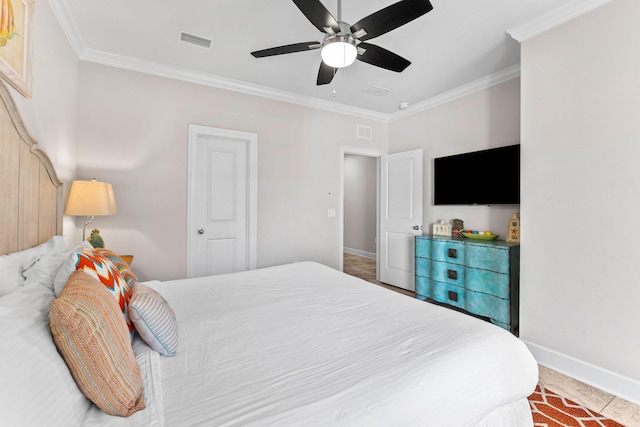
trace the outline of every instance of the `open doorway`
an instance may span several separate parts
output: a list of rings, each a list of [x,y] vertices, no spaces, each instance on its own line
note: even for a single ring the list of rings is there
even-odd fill
[[[376,260],[377,224],[377,173],[378,165],[377,158],[373,157],[354,154],[344,154],[344,183],[343,192],[344,214],[343,218],[344,228],[344,252]]]
[[[344,272],[344,241],[345,225],[344,221],[345,191],[345,156],[352,154],[376,158],[376,253],[376,281],[391,285],[411,292],[415,292],[415,261],[414,242],[415,236],[422,233],[423,210],[423,150],[419,149],[387,155],[383,152],[356,148],[342,147],[340,167],[340,202],[338,252],[338,269]]]
[[[378,229],[378,218],[379,158],[386,152],[350,147],[341,147],[341,189],[339,247],[339,269],[344,271],[344,258],[345,254],[354,256],[367,263],[369,267],[373,269],[373,279],[377,279]]]
[[[374,282],[378,279],[377,262],[377,237],[378,232],[377,215],[377,199],[378,189],[377,185],[378,165],[378,158],[356,154],[345,154],[343,160],[344,181],[343,186],[343,272]]]

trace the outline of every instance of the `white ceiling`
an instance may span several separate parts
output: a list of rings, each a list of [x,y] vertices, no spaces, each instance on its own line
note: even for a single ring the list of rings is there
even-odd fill
[[[412,63],[402,74],[388,71],[359,61],[339,71],[332,84],[315,86],[320,59],[319,50],[256,59],[250,55],[251,51],[287,44],[322,39],[322,35],[290,0],[189,0],[179,1],[157,0],[51,0],[52,7],[81,59],[117,64],[133,69],[173,70],[168,75],[192,76],[196,80],[224,81],[226,86],[252,92],[304,98],[322,103],[336,103],[387,115],[398,111],[399,103],[417,104],[479,79],[509,70],[519,70],[520,46],[506,31],[542,16],[549,16],[576,0],[431,0],[434,10],[391,32],[369,41],[409,59]],[[342,0],[342,19],[350,24],[395,2],[391,0]],[[179,30],[213,40],[213,46],[208,49],[177,41]],[[337,17],[337,0],[321,0],[325,7]],[[374,87],[388,88],[388,92],[380,97],[362,91]]]

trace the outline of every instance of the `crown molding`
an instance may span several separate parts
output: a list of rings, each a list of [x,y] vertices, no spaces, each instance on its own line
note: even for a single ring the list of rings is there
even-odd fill
[[[175,67],[87,48],[76,23],[66,3],[62,0],[49,0],[52,10],[79,60],[152,75],[218,88],[305,106],[377,121],[388,122],[407,117],[514,78],[520,76],[520,64],[517,64],[416,104],[404,110],[389,114],[296,94],[263,86],[201,72]],[[612,0],[583,0],[590,3],[604,3]]]
[[[404,110],[390,114],[390,121],[394,121],[400,119],[411,116],[420,112],[425,111],[454,100],[493,86],[520,76],[520,64],[516,64],[476,80],[418,103]]]
[[[307,96],[300,95],[263,86],[223,77],[203,72],[189,70],[184,68],[166,65],[91,49],[85,49],[80,60],[104,65],[198,84],[272,99],[285,102],[326,110],[331,112],[351,115],[372,120],[389,121],[389,115],[382,113]]]
[[[165,65],[87,48],[76,22],[69,8],[64,0],[48,0],[53,12],[76,55],[80,60],[148,74],[224,89],[325,110],[332,112],[351,115],[367,119],[389,122],[389,114],[382,113],[307,96],[300,95],[267,87],[218,76],[202,72],[197,72],[177,67]]]
[[[521,42],[538,35],[555,27],[604,5],[613,0],[571,0],[566,3],[553,10],[534,19],[511,28],[506,31],[510,36],[519,42]]]
[[[412,115],[498,84],[520,76],[520,64],[514,65],[414,105],[406,110],[390,114],[382,113],[307,96],[292,93],[254,84],[210,74],[133,58],[86,48],[80,56],[80,60],[117,68],[218,88],[305,106],[377,121],[388,122]]]
[[[74,52],[79,59],[87,47],[85,44],[75,20],[73,19],[72,14],[65,1],[61,0],[49,0],[49,4],[55,16],[59,23],[62,30],[66,36]]]

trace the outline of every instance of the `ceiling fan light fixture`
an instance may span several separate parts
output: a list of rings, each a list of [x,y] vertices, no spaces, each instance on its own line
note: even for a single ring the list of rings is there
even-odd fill
[[[394,30],[420,17],[433,9],[429,0],[400,0],[361,19],[351,26],[342,20],[342,1],[338,0],[338,14],[337,19],[328,11],[321,0],[292,0],[314,27],[318,29],[324,36],[322,43],[317,43],[313,41],[290,44],[251,52],[251,55],[257,58],[314,50],[320,48],[322,60],[319,68],[316,82],[318,86],[331,83],[338,69],[349,66],[357,59],[374,66],[391,71],[400,72],[407,68],[412,62],[379,46],[369,43],[368,40],[375,38]]]
[[[350,36],[337,35],[337,36],[328,38],[323,44],[321,51],[321,56],[324,63],[329,66],[335,68],[342,68],[351,65],[355,60],[358,54],[356,46],[356,41]]]

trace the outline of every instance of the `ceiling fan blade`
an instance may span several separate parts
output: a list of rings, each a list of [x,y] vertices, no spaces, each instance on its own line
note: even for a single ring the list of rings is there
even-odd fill
[[[311,50],[319,48],[321,45],[318,41],[311,41],[309,42],[305,42],[286,45],[275,47],[257,51],[251,52],[254,57],[259,58],[283,54],[286,54],[298,52]]]
[[[328,84],[333,80],[334,76],[338,69],[329,66],[322,62],[321,62],[318,74],[317,85],[321,85]]]
[[[340,26],[334,17],[319,0],[292,0],[296,5],[312,24],[320,31],[324,33],[326,27],[330,27],[336,33],[340,32]]]
[[[409,66],[411,62],[404,58],[379,46],[367,43],[360,43],[357,47],[365,49],[365,52],[358,54],[357,59],[364,62],[389,70],[397,72],[401,72]]]
[[[364,41],[379,36],[395,29],[425,14],[434,8],[428,0],[402,0],[378,11],[362,19],[350,27],[352,34],[361,41]],[[361,34],[363,29],[365,34]]]

